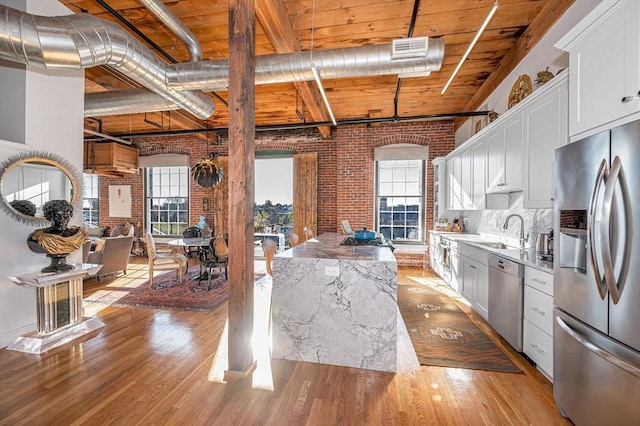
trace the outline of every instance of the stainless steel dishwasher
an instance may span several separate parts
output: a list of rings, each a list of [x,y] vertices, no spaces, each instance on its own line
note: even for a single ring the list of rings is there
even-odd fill
[[[522,352],[523,330],[523,288],[524,284],[523,275],[524,268],[522,264],[489,253],[488,257],[489,269],[489,278],[488,317],[490,325],[518,352]]]

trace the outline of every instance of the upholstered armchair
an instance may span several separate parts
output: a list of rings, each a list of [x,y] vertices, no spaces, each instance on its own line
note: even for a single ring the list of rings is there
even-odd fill
[[[101,239],[96,241],[96,247],[95,251],[89,253],[86,263],[101,264],[102,268],[98,272],[96,276],[98,280],[107,275],[122,272],[126,275],[127,264],[128,264],[134,237],[130,236],[126,237],[112,237]]]

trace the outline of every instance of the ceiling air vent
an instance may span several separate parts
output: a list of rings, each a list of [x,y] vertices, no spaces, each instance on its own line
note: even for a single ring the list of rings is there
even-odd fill
[[[392,51],[391,55],[392,59],[422,56],[426,56],[428,52],[428,37],[417,37],[415,38],[411,38],[397,39],[392,41]]]

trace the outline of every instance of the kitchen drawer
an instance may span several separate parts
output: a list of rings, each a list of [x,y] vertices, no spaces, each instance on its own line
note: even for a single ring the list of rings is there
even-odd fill
[[[488,255],[486,250],[471,245],[463,242],[460,244],[458,249],[461,254],[478,262],[484,265],[488,266],[488,262],[487,257]]]
[[[553,338],[548,334],[525,319],[523,322],[523,352],[527,355],[536,363],[538,367],[545,375],[551,379],[553,378]]]
[[[524,285],[524,318],[528,320],[540,328],[549,335],[553,335],[553,297],[527,285]]]
[[[524,282],[529,285],[553,297],[553,274],[529,267],[525,267]]]

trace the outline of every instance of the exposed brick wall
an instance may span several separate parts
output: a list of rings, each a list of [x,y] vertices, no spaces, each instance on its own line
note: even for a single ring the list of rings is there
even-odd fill
[[[323,139],[315,129],[288,131],[263,132],[256,135],[256,150],[284,150],[299,153],[318,152],[318,233],[340,231],[340,219],[347,218],[354,229],[365,227],[372,229],[374,222],[374,148],[393,144],[404,143],[429,146],[429,159],[426,176],[427,200],[425,224],[433,223],[433,173],[431,159],[448,154],[455,147],[453,121],[436,121],[434,122],[392,123],[375,126],[360,125],[335,128],[331,139]],[[137,139],[135,143],[142,155],[162,153],[172,153],[189,154],[191,167],[210,151],[227,155],[226,134],[221,134],[220,146],[214,143],[207,146],[206,142],[193,136],[180,136]],[[109,218],[108,213],[108,185],[131,184],[133,196],[133,217],[129,221],[135,224],[143,220],[144,203],[142,175],[131,175],[121,179],[100,177],[100,224],[114,226],[127,220],[122,218]],[[190,188],[190,223],[196,223],[199,215],[205,214],[208,223],[213,224],[213,189],[199,187],[192,182]],[[212,204],[209,212],[202,212],[202,201],[205,197],[210,198]]]

